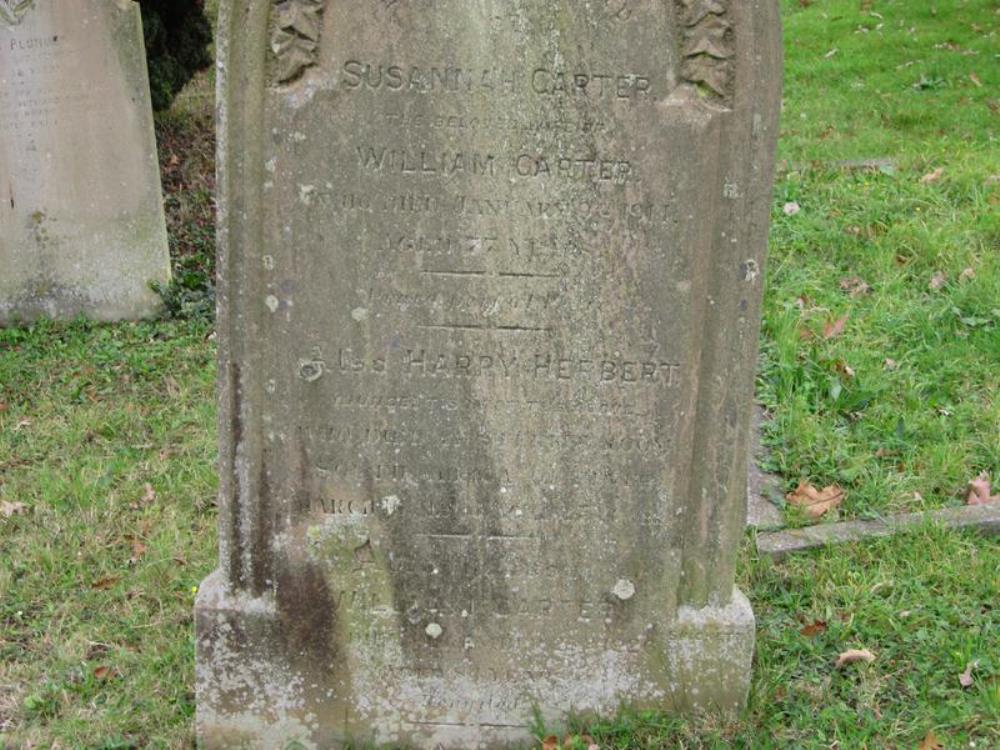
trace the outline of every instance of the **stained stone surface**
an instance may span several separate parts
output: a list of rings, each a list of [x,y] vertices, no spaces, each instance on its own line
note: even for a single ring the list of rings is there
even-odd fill
[[[0,0],[0,291],[0,326],[43,317],[70,318],[80,314],[101,320],[143,317],[157,311],[157,295],[148,287],[151,281],[166,282],[171,275],[138,4],[129,0]]]
[[[736,553],[744,530],[749,423],[781,76],[778,6],[773,0],[601,1],[406,0],[353,2],[224,0],[220,22],[220,178],[221,565],[200,589],[197,607],[198,733],[205,747],[339,747],[351,738],[421,748],[501,748],[526,739],[533,706],[555,723],[569,711],[609,713],[624,703],[679,711],[735,712],[746,699],[755,631],[750,605],[733,586]]]

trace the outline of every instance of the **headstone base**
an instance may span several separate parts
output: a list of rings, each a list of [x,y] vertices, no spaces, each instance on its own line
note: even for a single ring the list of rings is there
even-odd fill
[[[346,658],[327,642],[294,642],[294,626],[269,596],[257,598],[229,592],[218,570],[203,582],[196,605],[197,673],[197,729],[199,746],[207,750],[242,748],[258,750],[325,749],[342,747],[351,742],[400,745],[421,750],[489,750],[530,744],[530,711],[498,721],[457,716],[433,721],[406,720],[405,708],[419,712],[421,695],[411,695],[411,706],[396,706],[398,716],[365,716],[363,726],[381,726],[379,735],[350,736],[343,731],[366,705],[366,697],[345,702],[343,687],[351,678],[336,671]],[[657,708],[670,712],[734,716],[745,704],[748,695],[755,636],[755,620],[748,599],[737,589],[727,607],[683,608],[645,653],[649,669],[659,669],[671,691],[656,701],[641,700],[636,707]],[[571,709],[578,714],[614,712],[626,698],[600,677],[598,663],[593,674],[576,674],[576,681],[591,692],[592,705],[550,706],[544,702],[561,692],[557,689],[533,696],[547,722],[557,726]],[[469,684],[444,677],[433,686],[436,691],[454,692],[456,700],[467,697]],[[563,676],[553,676],[554,689]]]

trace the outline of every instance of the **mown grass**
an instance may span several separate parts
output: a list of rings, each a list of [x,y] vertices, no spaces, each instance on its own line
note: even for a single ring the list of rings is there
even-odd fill
[[[786,2],[785,9],[788,71],[781,146],[783,169],[777,184],[759,397],[774,415],[765,435],[773,451],[773,467],[793,487],[798,480],[841,485],[848,491],[842,515],[861,517],[961,503],[967,482],[982,471],[1000,476],[1000,129],[1000,4],[992,0],[845,2]],[[844,334],[827,339],[823,329],[847,316]],[[789,217],[782,209],[787,202],[802,209]]]
[[[786,4],[788,79],[759,392],[772,417],[766,431],[774,467],[789,482],[840,483],[849,490],[842,514],[856,517],[959,503],[967,479],[984,470],[1000,478],[1000,321],[1000,193],[997,139],[1000,86],[1000,4],[984,0],[789,0]],[[40,324],[29,329],[0,331],[0,502],[23,504],[0,528],[0,748],[191,748],[194,678],[191,619],[194,588],[214,564],[214,369],[210,321],[197,306],[211,270],[209,136],[197,89],[160,123],[175,264],[181,283],[175,320],[118,326]],[[932,730],[946,748],[1000,748],[1000,614],[996,608],[1000,543],[926,527],[905,536],[811,554],[776,564],[745,551],[741,579],[760,619],[752,702],[739,722],[722,724],[625,713],[611,722],[573,724],[568,729],[590,732],[602,748],[916,748]],[[835,657],[846,648],[870,648],[876,661],[837,670]],[[853,296],[839,285],[855,276],[872,289]],[[848,315],[843,334],[825,339],[823,327]],[[969,689],[957,680],[969,662],[977,662]],[[839,162],[883,159],[871,170]],[[802,211],[787,217],[781,207],[794,200]],[[941,177],[924,185],[920,178],[940,168]],[[947,279],[932,290],[935,273]]]

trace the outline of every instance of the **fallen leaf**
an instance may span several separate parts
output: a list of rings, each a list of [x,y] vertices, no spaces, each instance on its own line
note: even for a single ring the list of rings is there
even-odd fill
[[[133,541],[132,546],[133,555],[132,558],[133,561],[137,561],[142,558],[145,554],[147,550],[146,546],[141,542],[137,541]]]
[[[838,48],[834,48],[830,50],[824,55],[824,59],[829,59],[833,57],[838,53],[839,49]]]
[[[110,576],[98,580],[91,584],[91,588],[95,590],[107,590],[114,586],[120,579],[120,577],[114,576]]]
[[[925,175],[920,179],[920,183],[925,185],[934,183],[942,177],[944,173],[944,168],[940,167]]]
[[[800,630],[801,634],[807,637],[815,637],[827,631],[827,622],[820,620],[815,620],[814,622],[806,625]]]
[[[984,472],[969,483],[966,498],[966,505],[972,506],[1000,502],[1000,494],[993,496],[990,478],[988,474]]]
[[[834,338],[840,335],[844,332],[847,323],[849,319],[849,315],[844,315],[842,318],[829,322],[824,326],[823,335],[824,339],[829,339]]]
[[[918,750],[943,750],[944,746],[936,736],[932,729],[927,734],[924,739],[918,747]]]
[[[970,81],[978,87],[981,88],[983,85],[981,81],[978,76],[974,73],[970,73],[969,76]]]
[[[875,661],[876,656],[866,649],[860,649],[858,650],[849,650],[840,654],[835,665],[838,668],[848,665],[858,663],[871,663]]]
[[[934,274],[929,283],[929,288],[934,291],[940,290],[947,282],[947,275],[944,273],[939,271]]]
[[[94,669],[93,676],[99,680],[106,680],[114,678],[120,675],[119,671],[115,668],[102,665]]]
[[[820,491],[810,484],[801,481],[796,490],[786,495],[786,501],[793,506],[802,508],[810,518],[818,519],[831,510],[839,506],[843,501],[846,495],[845,491],[837,485],[830,485]]]
[[[32,422],[28,419],[22,419],[15,425],[14,430],[15,432],[27,427],[31,426]]]
[[[857,296],[870,294],[872,290],[871,286],[861,278],[857,276],[841,279],[840,284],[840,290],[848,293],[852,296]]]
[[[964,688],[968,688],[972,686],[974,682],[972,675],[973,670],[978,665],[974,662],[968,663],[964,672],[958,677],[960,685]]]
[[[963,270],[959,277],[961,281],[966,281],[975,278],[976,273],[974,269],[970,267]]]
[[[783,211],[786,216],[794,216],[801,212],[801,206],[796,202],[788,202],[783,206]]]
[[[164,381],[168,395],[173,398],[177,398],[181,393],[181,389],[176,379],[171,376],[167,376]]]
[[[0,501],[0,513],[5,517],[9,518],[15,515],[20,515],[26,513],[27,507],[23,503],[17,502]]]
[[[545,738],[542,743],[542,750],[559,750],[559,738],[553,735]]]
[[[894,371],[899,367],[898,362],[888,357],[884,362],[884,366],[887,370]]]
[[[156,493],[154,487],[149,483],[144,483],[144,493],[142,499],[143,504],[151,504],[156,498]]]
[[[8,404],[5,402],[0,402],[0,413],[5,413],[9,408]]]
[[[838,360],[835,365],[836,370],[846,377],[852,379],[856,377],[856,371],[849,365],[845,362]]]

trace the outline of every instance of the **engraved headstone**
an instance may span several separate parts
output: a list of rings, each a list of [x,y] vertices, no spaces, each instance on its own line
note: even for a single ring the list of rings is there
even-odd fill
[[[82,314],[100,321],[141,317],[156,312],[159,302],[149,283],[169,281],[170,269],[139,8],[132,0],[0,0],[0,326],[43,317],[70,318]]]
[[[778,9],[775,0],[389,1],[225,0],[220,21],[221,565],[200,589],[197,605],[198,733],[206,747],[338,747],[352,739],[424,748],[499,748],[528,738],[533,707],[554,723],[569,711],[612,713],[623,703],[674,711],[734,711],[746,698],[754,639],[754,614],[733,581],[744,526],[747,446],[781,74]]]

